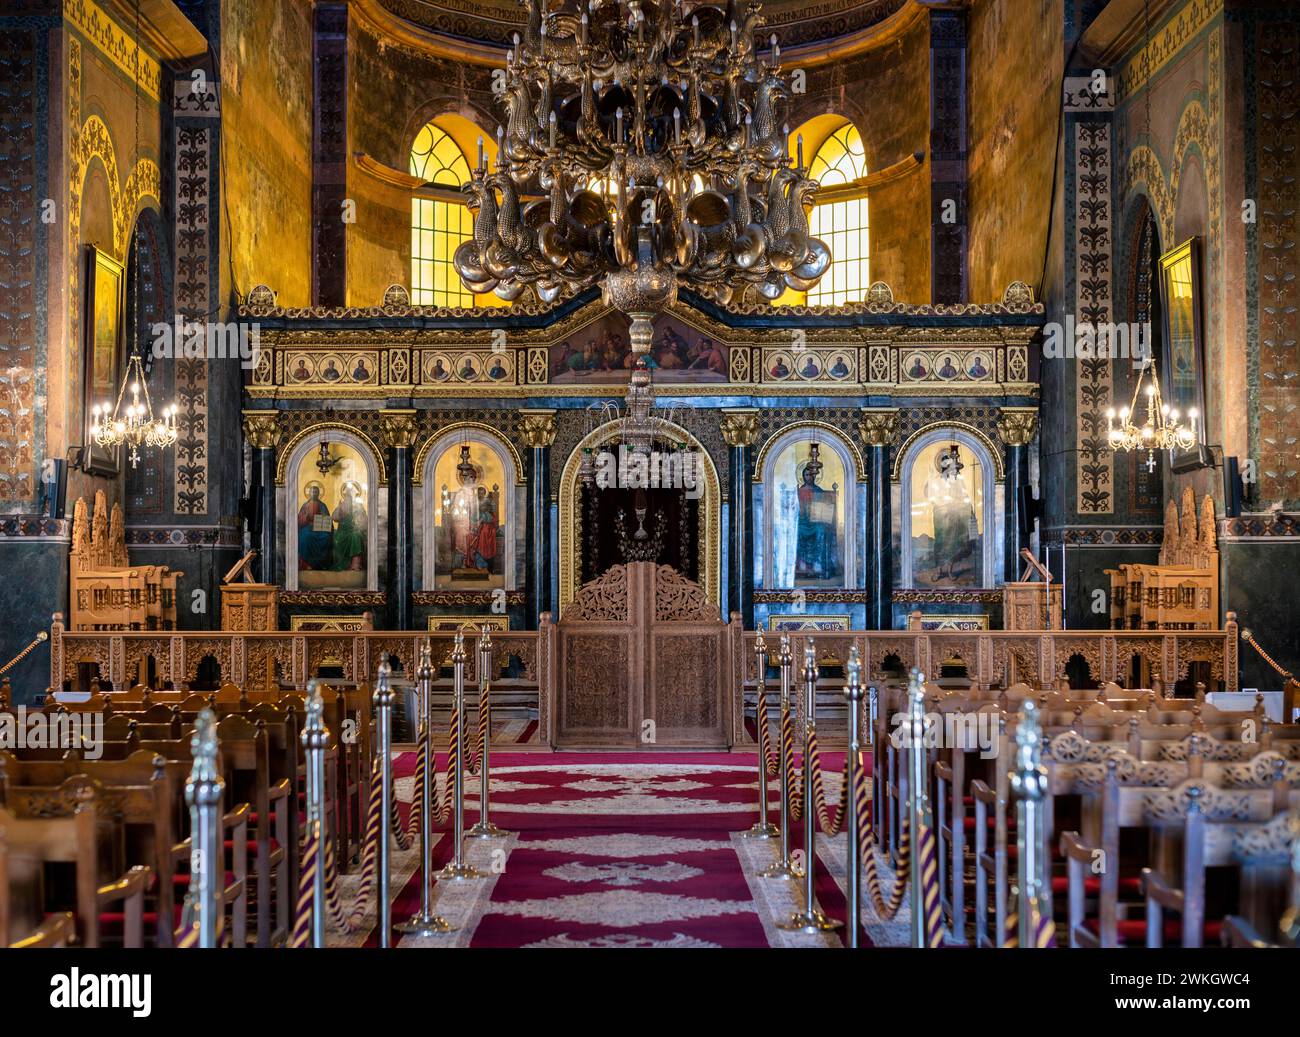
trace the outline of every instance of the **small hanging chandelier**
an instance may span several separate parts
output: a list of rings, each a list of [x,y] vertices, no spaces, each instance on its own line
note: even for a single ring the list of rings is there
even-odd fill
[[[93,418],[91,433],[96,443],[105,450],[114,450],[123,444],[128,445],[132,469],[138,467],[140,446],[163,448],[170,447],[178,441],[178,431],[175,420],[176,407],[172,405],[164,409],[157,418],[154,414],[139,355],[133,352],[129,359],[128,368],[114,406],[110,409],[107,403],[95,405],[92,412]],[[124,410],[121,403],[129,384],[132,401]]]
[[[1195,427],[1198,415],[1196,408],[1191,408],[1187,413],[1188,424],[1180,423],[1180,412],[1163,402],[1158,378],[1153,361],[1148,358],[1141,368],[1130,406],[1119,409],[1118,415],[1113,407],[1107,411],[1109,445],[1112,450],[1145,450],[1147,454],[1146,466],[1151,473],[1155,471],[1155,450],[1191,449],[1197,442]],[[1139,397],[1150,371],[1150,383],[1145,386],[1146,408],[1146,420],[1140,428],[1136,424]]]
[[[459,486],[457,490],[451,491],[444,487],[442,494],[442,510],[454,517],[461,518],[470,515],[475,504],[479,477],[479,471],[470,458],[470,446],[463,442],[460,447],[460,460],[456,467],[457,479]]]

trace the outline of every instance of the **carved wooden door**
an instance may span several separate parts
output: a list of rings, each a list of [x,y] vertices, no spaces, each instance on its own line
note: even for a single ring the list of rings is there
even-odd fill
[[[701,587],[669,567],[643,563],[615,566],[583,588],[567,608],[557,628],[557,663],[556,743],[563,748],[724,748],[727,741],[725,678],[730,671],[729,642],[716,605],[709,602]]]

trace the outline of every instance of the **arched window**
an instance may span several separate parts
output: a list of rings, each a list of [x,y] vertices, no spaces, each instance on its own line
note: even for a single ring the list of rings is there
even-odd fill
[[[412,202],[412,262],[411,297],[413,304],[452,307],[472,307],[475,303],[475,295],[463,285],[452,264],[453,254],[461,242],[473,235],[472,215],[465,205],[454,202],[416,197]],[[459,189],[471,176],[469,165],[461,148],[445,130],[431,122],[424,127],[415,138],[410,157],[410,174],[441,187]]]
[[[819,196],[828,196],[812,208],[810,215],[810,233],[828,244],[833,258],[831,266],[818,285],[808,292],[808,305],[838,305],[862,300],[869,283],[868,199],[859,182],[867,173],[863,143],[857,128],[847,122],[828,136],[818,149],[809,168],[809,175],[820,182],[822,189]]]

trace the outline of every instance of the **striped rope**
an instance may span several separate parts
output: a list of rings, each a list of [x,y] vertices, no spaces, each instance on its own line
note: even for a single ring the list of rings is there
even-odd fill
[[[337,929],[347,929],[347,920],[343,910],[340,892],[338,884],[338,877],[333,839],[326,839],[325,844],[326,894],[327,924]]]
[[[781,738],[786,760],[787,781],[790,792],[789,813],[792,820],[800,820],[802,816],[803,793],[799,781],[799,773],[795,763],[793,720],[792,712],[788,706],[782,709],[781,722]]]
[[[182,926],[174,931],[174,948],[179,949],[193,949],[199,947],[201,924],[193,905],[191,894],[187,891],[182,912]],[[226,929],[224,914],[218,921],[217,937],[219,947],[228,948],[232,946],[231,933]]]
[[[1031,928],[1034,934],[1034,946],[1039,949],[1054,948],[1056,944],[1054,919],[1049,916],[1045,917],[1041,914],[1037,898],[1033,898],[1030,905],[1031,915]],[[1003,948],[1016,948],[1020,947],[1018,929],[1018,913],[1012,912],[1006,919]]]
[[[884,897],[877,859],[876,840],[871,815],[871,799],[865,774],[860,766],[855,769],[852,797],[857,815],[861,858],[863,862],[866,887],[876,912],[884,921],[892,920],[898,913],[907,890],[910,871],[910,843],[908,826],[905,818],[901,830],[898,863],[894,885],[888,898]]]
[[[372,764],[370,792],[363,843],[360,883],[354,901],[352,911],[347,920],[346,928],[351,932],[357,931],[364,922],[367,906],[375,879],[381,811],[382,811],[381,762],[377,755]]]
[[[758,730],[758,742],[760,759],[769,777],[776,777],[779,773],[779,758],[776,747],[772,745],[769,728],[766,697],[765,693],[760,695],[756,705],[755,719]]]
[[[299,885],[294,922],[288,945],[292,948],[310,947],[311,935],[315,877],[320,864],[320,845],[319,822],[307,825],[301,853]]]
[[[485,677],[480,682],[478,721],[475,740],[466,769],[468,773],[474,775],[478,774],[482,762],[485,741],[489,735],[489,683]]]
[[[849,762],[847,753],[841,783],[841,787],[844,791],[833,815],[828,806],[825,791],[825,782],[815,728],[810,737],[809,751],[812,774],[814,804],[820,826],[823,832],[830,836],[837,836],[842,830],[852,798],[848,791],[849,779]]]
[[[417,839],[421,830],[423,806],[421,793],[426,769],[429,765],[428,758],[429,738],[427,730],[425,736],[419,738],[413,790],[413,796],[408,817],[407,833],[411,840]]]
[[[943,946],[944,926],[940,898],[938,875],[937,844],[933,828],[923,821],[918,842],[918,851],[921,857],[921,876],[922,888],[921,905],[923,913],[925,941],[927,947],[933,948]]]

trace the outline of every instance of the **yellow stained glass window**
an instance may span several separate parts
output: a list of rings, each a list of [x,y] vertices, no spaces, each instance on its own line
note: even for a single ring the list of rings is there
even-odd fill
[[[836,305],[862,300],[869,285],[869,249],[868,198],[864,196],[818,204],[810,212],[810,232],[829,246],[833,259],[831,266],[818,285],[808,292],[808,305]],[[863,143],[856,127],[847,122],[821,145],[811,163],[809,175],[826,187],[851,183],[865,176],[867,172]]]
[[[453,307],[472,307],[475,302],[474,295],[462,283],[452,264],[453,254],[462,241],[473,236],[472,215],[466,206],[439,200],[416,198],[412,200],[412,275],[411,296],[413,304]],[[453,139],[437,125],[429,123],[417,135],[411,151],[410,170],[412,175],[441,186],[457,188],[470,179],[470,168],[463,152]]]

